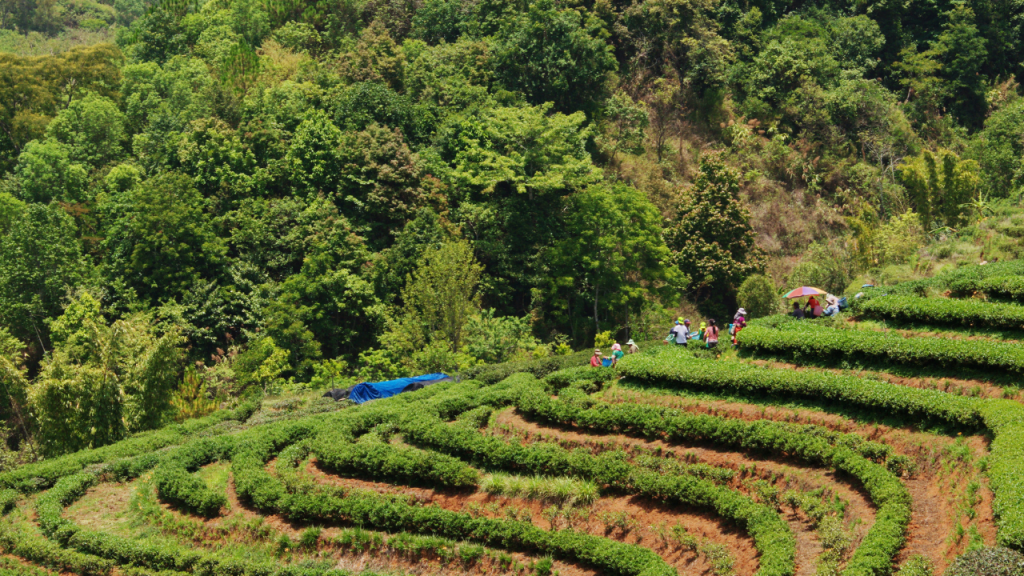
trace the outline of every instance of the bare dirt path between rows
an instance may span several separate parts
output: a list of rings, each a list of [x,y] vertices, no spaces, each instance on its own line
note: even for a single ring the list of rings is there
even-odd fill
[[[189,537],[173,534],[173,529],[163,529],[165,537],[214,551],[222,545],[231,543],[272,545],[280,535],[286,535],[293,541],[297,541],[308,525],[292,522],[278,515],[263,515],[248,507],[237,498],[233,483],[229,481],[227,487],[229,505],[218,518],[206,518],[181,512],[162,502],[161,509],[177,523],[193,525],[194,530]],[[365,571],[419,575],[458,576],[469,574],[483,576],[517,574],[513,569],[493,557],[485,556],[470,564],[457,561],[443,561],[434,555],[428,553],[413,557],[389,548],[365,551],[333,545],[331,540],[342,532],[337,526],[322,529],[319,549],[315,555],[321,559],[330,558],[337,562],[337,568],[357,573]],[[110,530],[113,524],[118,524],[116,532],[125,532],[125,525],[132,516],[130,507],[133,496],[140,484],[134,482],[125,484],[113,483],[102,483],[90,488],[82,498],[66,511],[66,516],[74,522],[91,530]],[[555,562],[554,569],[567,576],[601,576],[594,571],[584,569],[562,562]],[[524,570],[534,562],[535,558],[520,553],[507,553],[507,558],[517,563]],[[270,529],[270,537],[258,538],[245,526],[253,526],[256,520],[259,525]]]
[[[712,515],[684,507],[668,505],[638,496],[612,496],[600,498],[583,516],[569,521],[557,519],[554,528],[542,513],[548,504],[532,500],[496,496],[482,492],[470,492],[442,491],[341,477],[320,469],[313,460],[305,471],[318,482],[341,487],[372,490],[376,492],[408,495],[425,505],[436,505],[447,510],[477,514],[489,517],[502,517],[511,508],[521,511],[525,510],[534,525],[544,529],[559,529],[570,528],[587,533],[649,548],[654,551],[683,574],[710,574],[710,567],[703,558],[665,539],[658,533],[678,525],[684,526],[689,534],[727,546],[735,559],[735,568],[737,576],[751,576],[758,570],[757,552],[748,536],[740,530],[724,523]],[[625,530],[616,526],[609,530],[601,517],[624,514],[629,520],[632,526]],[[572,573],[559,571],[566,576]]]
[[[887,444],[897,453],[909,456],[917,463],[918,473],[903,480],[912,498],[912,516],[907,535],[907,543],[897,559],[901,563],[913,555],[920,554],[932,560],[940,574],[957,554],[966,550],[967,538],[958,543],[951,540],[957,521],[974,524],[986,545],[995,545],[996,537],[991,491],[987,489],[987,481],[968,464],[960,464],[959,474],[943,477],[939,463],[944,452],[956,443],[956,439],[905,428],[856,422],[845,417],[816,410],[764,406],[725,401],[700,400],[615,387],[605,392],[605,399],[612,402],[643,403],[675,408],[689,412],[744,419],[750,421],[761,419],[788,422],[814,424],[845,433],[856,433],[870,440]],[[957,499],[972,479],[985,485],[979,492],[982,500],[975,506],[975,519],[960,518]],[[982,458],[988,453],[988,440],[981,436],[961,438],[969,448],[973,461]]]
[[[593,434],[561,427],[546,426],[526,419],[510,409],[497,414],[494,433],[502,433],[502,429],[515,432],[521,442],[554,441],[567,447],[584,447],[598,451],[613,448],[641,448],[646,452],[664,453],[684,451],[688,459],[714,466],[747,471],[748,475],[766,479],[775,478],[781,490],[792,488],[808,491],[824,487],[849,503],[847,507],[849,524],[859,526],[853,535],[858,543],[874,520],[874,508],[865,494],[858,488],[831,472],[797,463],[754,458],[741,453],[717,449],[707,446],[671,444],[660,440],[648,441],[621,434]],[[781,514],[788,523],[797,540],[796,565],[798,576],[809,576],[815,574],[816,560],[823,550],[810,521],[799,514],[789,511]],[[739,473],[730,488],[747,492]]]
[[[859,422],[844,416],[815,409],[763,405],[726,400],[697,399],[648,391],[638,388],[617,386],[605,391],[603,399],[612,403],[639,403],[676,409],[695,414],[703,414],[750,421],[767,420],[820,426],[837,432],[857,434],[867,440],[883,443],[892,447],[895,452],[913,458],[920,468],[932,467],[936,460],[957,440],[951,437],[924,432],[908,427],[895,427],[877,423]],[[965,437],[975,457],[983,457],[988,451],[988,440],[982,436]]]

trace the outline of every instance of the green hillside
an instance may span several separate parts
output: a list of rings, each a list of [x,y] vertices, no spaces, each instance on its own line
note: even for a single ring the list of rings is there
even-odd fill
[[[830,319],[801,320],[778,315],[756,320],[740,333],[740,349],[646,343],[612,368],[585,367],[586,353],[474,367],[452,381],[362,404],[305,394],[256,399],[113,443],[0,471],[0,574],[323,576],[423,574],[564,574],[766,576],[817,575],[1008,576],[1024,571],[1024,396],[1011,375],[1024,371],[1017,326],[1007,333],[989,332],[991,310],[1020,306],[920,293],[919,283],[869,291],[848,311]],[[986,277],[989,270],[975,265],[936,278],[931,285]],[[897,310],[956,310],[958,329],[930,314],[894,319]]]
[[[584,576],[687,574],[903,576],[992,573],[1024,548],[1015,465],[1024,318],[1024,97],[1024,7],[1016,2],[763,2],[659,0],[263,0],[0,0],[0,482],[3,486],[0,573],[251,574],[404,573],[424,561],[432,571]],[[460,380],[360,407],[319,399],[326,390],[440,371]],[[776,315],[793,304],[780,296],[802,285],[847,297],[852,307],[829,319],[799,322]],[[660,345],[676,319],[722,326],[720,350],[681,351]],[[607,372],[581,372],[593,351],[634,340],[642,349]],[[724,331],[739,306],[750,313],[737,351]]]

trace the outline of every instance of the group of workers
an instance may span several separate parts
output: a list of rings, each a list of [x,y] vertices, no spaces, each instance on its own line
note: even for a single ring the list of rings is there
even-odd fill
[[[612,344],[612,353],[610,357],[605,357],[599,348],[594,350],[594,353],[590,360],[591,367],[614,366],[626,353],[633,354],[638,353],[640,350],[632,338],[626,344],[627,348],[624,353],[621,345],[617,342]]]
[[[831,316],[839,312],[841,307],[840,300],[835,296],[831,294],[826,294],[825,298],[826,304],[824,308],[814,296],[810,297],[805,307],[801,309],[800,302],[793,302],[793,309],[790,315],[800,319],[807,318],[819,318],[823,316]]]
[[[664,340],[664,344],[687,345],[692,341],[702,342],[706,348],[711,349],[718,347],[720,330],[715,319],[700,323],[699,330],[691,332],[691,320],[680,317]],[[841,301],[833,294],[825,294],[825,307],[812,295],[802,309],[800,302],[794,302],[791,315],[798,318],[818,318],[822,316],[831,316],[839,312],[845,305],[845,298]],[[632,354],[639,352],[639,348],[631,338],[626,344],[627,349],[624,353],[621,345],[617,343],[612,344],[612,353],[610,357],[605,357],[599,348],[595,349],[589,365],[596,367],[613,366],[627,353]],[[746,327],[747,311],[741,307],[737,311],[728,327],[728,332],[731,338],[733,347],[737,347],[739,343],[738,336],[742,329]]]
[[[672,343],[679,345],[688,345],[690,341],[696,341],[703,342],[706,348],[710,349],[718,347],[720,331],[717,321],[713,318],[701,323],[698,331],[691,331],[691,320],[679,318],[665,340],[665,344]],[[738,334],[747,324],[746,319],[747,313],[744,308],[739,308],[728,327],[728,331],[731,338],[733,347],[738,346]]]
[[[706,348],[711,349],[718,347],[720,333],[720,329],[715,319],[710,319],[706,322],[701,322],[698,331],[691,331],[691,321],[681,317],[676,320],[675,324],[664,341],[665,344],[688,345],[692,341],[702,342]],[[595,349],[589,364],[594,367],[613,366],[626,354],[634,354],[640,351],[634,340],[630,339],[626,344],[627,348],[624,352],[621,345],[617,343],[612,344],[612,353],[610,357],[605,357],[599,348]],[[747,324],[746,319],[747,311],[743,308],[739,308],[728,328],[733,347],[738,346],[738,334]]]

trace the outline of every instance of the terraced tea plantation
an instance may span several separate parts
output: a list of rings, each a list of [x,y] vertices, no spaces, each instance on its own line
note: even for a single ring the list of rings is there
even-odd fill
[[[771,318],[754,321],[741,335],[742,349],[714,358],[699,350],[649,343],[614,369],[560,368],[558,362],[492,366],[447,383],[359,406],[305,397],[255,403],[1,475],[0,574],[173,575],[504,574],[638,576],[936,575],[978,573],[984,563],[1024,575],[1016,550],[1024,550],[1024,409],[1016,384],[1024,371],[1024,348],[1013,338],[1024,322],[1017,304],[909,293],[873,296],[844,318],[812,321]],[[1011,292],[1011,281],[988,283]]]

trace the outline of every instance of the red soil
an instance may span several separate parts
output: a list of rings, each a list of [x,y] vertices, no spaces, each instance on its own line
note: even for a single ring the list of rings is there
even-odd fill
[[[645,451],[676,452],[683,447],[688,457],[702,463],[737,470],[746,469],[749,477],[773,479],[780,492],[790,489],[808,491],[824,488],[849,503],[846,510],[848,523],[859,520],[854,536],[854,545],[859,542],[874,520],[874,506],[860,488],[830,471],[807,466],[793,461],[754,458],[741,453],[717,449],[711,446],[681,445],[668,443],[661,440],[647,441],[620,434],[591,434],[581,431],[546,426],[526,420],[509,409],[499,414],[494,422],[498,425],[505,425],[523,434],[520,440],[529,441],[533,439],[555,441],[568,447],[584,446],[598,451],[610,448],[630,449],[640,447]],[[797,575],[814,575],[816,560],[822,550],[811,523],[804,518],[789,511],[783,514],[797,538]],[[747,492],[739,473],[730,487]]]
[[[891,446],[896,453],[913,458],[920,469],[930,467],[946,448],[956,442],[952,438],[918,431],[909,427],[897,428],[881,424],[860,423],[843,416],[812,409],[801,408],[797,409],[774,406],[767,406],[720,400],[696,400],[680,396],[651,393],[616,387],[605,392],[604,400],[614,403],[642,403],[678,409],[690,413],[712,415],[749,421],[766,420],[816,425],[839,432],[857,434],[866,439]],[[981,436],[969,437],[972,449],[979,458],[987,452],[987,440]]]
[[[541,511],[548,505],[532,500],[496,496],[482,492],[446,492],[423,488],[415,488],[341,477],[322,471],[312,462],[306,469],[318,482],[349,488],[366,489],[378,492],[409,495],[426,505],[436,505],[448,510],[474,513],[494,517],[510,508],[527,510],[533,524],[544,529],[562,529],[570,527],[576,530],[650,548],[660,555],[684,574],[710,573],[710,567],[698,556],[664,540],[656,533],[661,526],[668,529],[677,524],[684,526],[690,534],[726,545],[734,556],[736,573],[741,576],[752,575],[758,568],[757,553],[751,540],[741,530],[722,524],[719,519],[696,510],[666,504],[635,496],[612,497],[600,498],[584,517],[568,522],[557,518],[553,527],[544,517]],[[626,531],[615,528],[609,531],[600,518],[605,513],[626,513],[636,526]],[[562,575],[571,576],[573,571],[559,570]]]
[[[991,491],[981,489],[982,500],[975,508],[976,515],[973,521],[966,518],[957,518],[956,499],[941,498],[945,494],[962,495],[971,479],[984,482],[970,464],[960,464],[956,478],[944,478],[939,463],[945,450],[955,443],[955,439],[903,428],[858,423],[843,417],[814,410],[767,407],[733,402],[697,400],[614,388],[606,392],[605,399],[614,402],[639,402],[672,407],[691,412],[718,415],[749,420],[765,419],[816,424],[838,431],[857,433],[868,439],[890,445],[896,453],[913,457],[919,469],[913,478],[903,478],[913,501],[912,519],[908,530],[906,546],[897,559],[901,563],[914,554],[921,554],[931,559],[940,574],[956,555],[964,551],[967,539],[957,544],[951,537],[958,519],[966,527],[969,522],[976,526],[987,545],[995,543],[995,528],[991,506]],[[974,460],[987,454],[988,440],[981,436],[973,436],[966,439]],[[757,362],[797,369],[804,368],[780,363]]]

